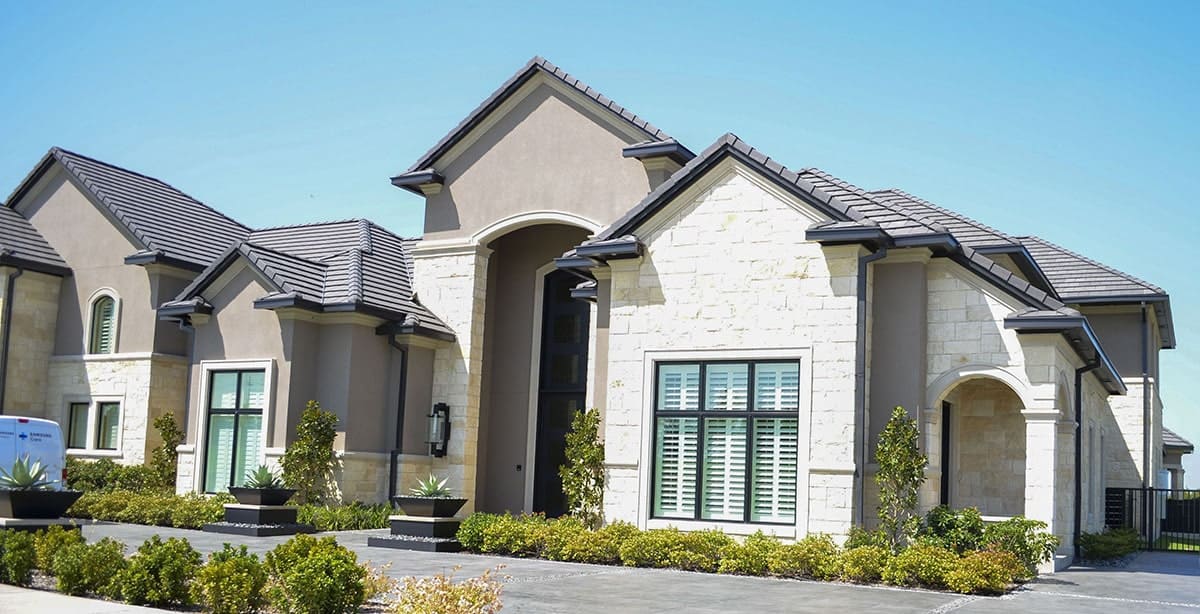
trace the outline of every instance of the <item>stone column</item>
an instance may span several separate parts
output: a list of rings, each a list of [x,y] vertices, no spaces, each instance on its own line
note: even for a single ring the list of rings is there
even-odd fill
[[[920,412],[920,423],[924,452],[928,460],[928,464],[925,471],[926,480],[919,493],[919,511],[925,512],[939,505],[942,473],[946,465],[945,461],[942,457],[941,424],[941,412],[940,408],[925,407]]]
[[[1029,518],[1046,522],[1049,531],[1058,535],[1060,529],[1056,525],[1056,510],[1055,499],[1057,475],[1057,450],[1059,410],[1052,409],[1026,409],[1021,412],[1025,419],[1026,435],[1025,486],[1025,500],[1024,515]],[[1052,562],[1048,570],[1053,571]]]

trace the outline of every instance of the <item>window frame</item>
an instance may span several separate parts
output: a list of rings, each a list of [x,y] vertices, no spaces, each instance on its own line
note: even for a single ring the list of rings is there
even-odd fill
[[[648,388],[651,401],[649,416],[649,449],[647,518],[651,521],[706,523],[721,525],[795,527],[800,520],[801,500],[807,500],[807,493],[801,491],[801,463],[800,452],[801,440],[806,430],[802,428],[800,417],[806,411],[805,358],[798,357],[747,358],[733,357],[661,359],[652,361],[650,384]],[[753,520],[754,421],[760,419],[780,419],[793,418],[797,420],[796,501],[795,517],[789,522]],[[741,520],[703,518],[704,504],[705,419],[711,417],[746,419],[746,440],[743,511]],[[692,518],[686,518],[655,515],[655,498],[657,491],[657,479],[658,421],[660,417],[697,418],[696,483],[694,488],[695,498]],[[765,364],[796,364],[798,380],[797,393],[797,408],[793,411],[755,410],[756,382],[756,366]],[[707,410],[707,368],[714,365],[747,365],[747,397],[745,410]],[[661,367],[696,364],[699,372],[697,410],[661,410],[659,406],[659,384]]]
[[[217,373],[235,371],[261,371],[264,376],[261,438],[259,459],[255,463],[263,463],[267,454],[274,396],[273,391],[275,380],[275,365],[273,359],[256,359],[258,360],[200,361],[201,377],[197,392],[198,406],[201,410],[195,412],[195,431],[197,435],[194,445],[198,447],[192,458],[194,466],[192,482],[192,490],[199,493],[208,493],[205,482],[208,456],[209,452],[208,437],[211,398],[212,376]]]
[[[67,456],[120,458],[124,456],[123,446],[125,419],[125,402],[123,397],[99,395],[94,397],[80,396],[65,397],[65,419],[61,422],[67,426],[64,435],[64,446]],[[100,448],[100,409],[102,405],[117,405],[117,434],[114,448]],[[71,447],[72,407],[86,404],[86,424],[85,435],[86,447]]]
[[[118,353],[120,330],[122,301],[114,289],[108,287],[99,289],[92,293],[88,300],[86,310],[86,325],[83,331],[83,355],[105,356]],[[94,329],[97,323],[96,317],[96,304],[105,297],[113,301],[112,332],[111,346],[108,352],[96,352],[94,346]]]

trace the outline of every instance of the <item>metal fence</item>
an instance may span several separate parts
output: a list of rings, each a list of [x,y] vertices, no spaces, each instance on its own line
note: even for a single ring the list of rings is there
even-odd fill
[[[1148,550],[1166,550],[1200,552],[1200,490],[1155,489],[1151,488],[1108,488],[1106,492],[1105,516],[1106,526],[1113,528],[1133,528],[1140,535],[1142,548]]]

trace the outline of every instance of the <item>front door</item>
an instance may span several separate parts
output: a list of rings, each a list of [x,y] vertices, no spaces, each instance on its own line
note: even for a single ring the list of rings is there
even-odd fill
[[[570,297],[570,289],[580,282],[577,277],[562,271],[554,271],[545,276],[536,429],[533,506],[534,512],[543,512],[549,517],[562,516],[567,510],[558,468],[566,462],[565,438],[575,413],[585,408],[588,339],[590,320],[590,304]]]

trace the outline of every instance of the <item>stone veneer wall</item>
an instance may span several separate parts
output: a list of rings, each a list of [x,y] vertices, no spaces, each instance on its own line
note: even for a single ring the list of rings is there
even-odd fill
[[[388,454],[380,453],[347,451],[339,453],[338,465],[333,476],[340,492],[340,500],[344,502],[383,503],[388,492],[389,460]]]
[[[152,427],[153,419],[164,412],[181,412],[186,398],[187,363],[185,358],[171,355],[113,354],[109,355],[57,356],[50,358],[45,396],[49,415],[66,425],[68,402],[92,398],[120,400],[121,404],[121,437],[117,460],[125,464],[141,464],[148,460],[150,450],[159,443]],[[95,456],[115,456],[111,454],[100,453]]]
[[[46,383],[48,364],[54,346],[61,278],[26,270],[16,281],[9,346],[10,354],[3,411],[11,415],[57,418],[52,409],[48,413],[46,403]],[[10,298],[2,294],[7,288],[7,278],[15,270],[0,266],[0,318],[4,312],[4,304]]]
[[[1117,487],[1134,488],[1142,486],[1145,443],[1143,438],[1144,418],[1144,408],[1143,401],[1145,393],[1142,377],[1130,377],[1123,380],[1127,388],[1127,394],[1123,396],[1113,396],[1108,398],[1108,404],[1111,409],[1111,420],[1107,425],[1104,454],[1107,487]],[[1155,382],[1151,378],[1150,385],[1152,395]]]
[[[811,406],[802,407],[797,534],[804,531],[846,535],[854,519],[856,301],[857,245],[825,249],[801,239],[817,215],[753,179],[748,170],[728,173],[677,210],[660,212],[662,224],[639,235],[648,249],[641,261],[612,261],[607,410],[605,418],[606,462],[609,474],[605,496],[605,517],[647,525],[651,467],[643,466],[650,429],[647,400],[654,383],[646,380],[646,352],[658,350],[702,351],[737,350],[747,357],[757,350],[797,350],[811,353],[810,377]],[[726,524],[725,530],[737,532],[739,527]]]
[[[973,380],[960,385],[947,399],[953,404],[951,410],[953,470],[950,502],[953,507],[977,507],[984,516],[1016,516],[1024,513],[1026,444],[1025,420],[1021,413],[1022,402],[1006,385],[994,380]]]

